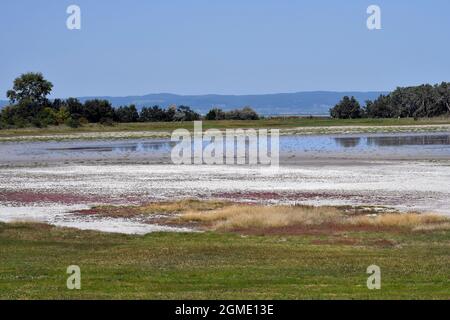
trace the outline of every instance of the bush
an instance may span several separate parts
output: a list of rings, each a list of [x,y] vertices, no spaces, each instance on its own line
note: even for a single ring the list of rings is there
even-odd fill
[[[344,119],[352,119],[361,118],[362,114],[362,110],[360,105],[358,101],[352,96],[351,98],[347,96],[344,96],[344,97],[335,107],[330,110],[330,113],[333,118]]]
[[[179,106],[176,110],[175,114],[173,116],[172,121],[195,121],[200,119],[200,115],[187,106]]]
[[[224,120],[226,116],[225,112],[221,109],[217,108],[213,108],[206,114],[205,119],[208,120]]]
[[[80,120],[79,119],[69,118],[65,120],[65,125],[66,125],[71,128],[77,128],[81,126]]]
[[[85,102],[83,110],[83,115],[88,121],[92,123],[96,123],[101,122],[99,123],[112,122],[114,115],[114,110],[111,105],[109,101],[96,99],[94,100],[89,100]]]
[[[36,127],[39,128],[43,128],[47,127],[46,123],[45,122],[38,118],[33,118],[35,119],[31,119],[31,124]]]
[[[101,118],[99,122],[103,125],[106,126],[113,126],[114,124],[114,122],[112,118],[102,117],[104,118]]]
[[[259,115],[250,107],[245,107],[242,109],[236,109],[225,113],[225,119],[230,120],[257,120],[259,119]]]
[[[140,112],[139,117],[139,121],[144,122],[157,122],[166,121],[167,117],[166,115],[166,111],[158,106],[155,106],[151,107],[143,107]]]
[[[121,107],[114,109],[114,120],[118,122],[122,122],[126,123],[133,122],[137,122],[139,119],[139,114],[134,104],[133,105]]]

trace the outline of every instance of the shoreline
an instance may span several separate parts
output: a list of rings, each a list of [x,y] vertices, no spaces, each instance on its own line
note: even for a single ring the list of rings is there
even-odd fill
[[[280,135],[280,145],[285,146],[280,149],[279,166],[342,165],[364,165],[387,161],[391,162],[412,161],[428,162],[432,163],[450,161],[450,153],[445,149],[433,148],[433,144],[442,143],[445,147],[450,141],[450,125],[447,131],[442,131],[362,132],[317,133],[295,134],[291,131],[287,131]],[[104,138],[76,139],[46,140],[0,141],[0,146],[3,154],[0,160],[0,168],[19,166],[76,165],[112,165],[131,164],[172,165],[170,148],[177,142],[171,142],[169,137],[152,136],[152,132],[148,138],[137,138],[130,136],[119,138],[115,135]],[[420,146],[421,138],[429,140],[426,144]],[[300,145],[295,141],[302,141]]]
[[[422,133],[445,132],[450,132],[450,124],[441,124],[393,125],[361,125],[317,126],[305,126],[289,128],[278,128],[275,126],[269,127],[249,126],[247,124],[240,127],[244,129],[280,129],[280,136],[299,135],[320,135],[345,134],[392,133]],[[0,143],[5,142],[15,142],[26,141],[30,142],[37,141],[59,141],[80,140],[115,139],[170,138],[171,134],[171,130],[148,130],[144,131],[118,130],[110,131],[104,130],[103,131],[60,133],[51,133],[34,134],[14,133],[10,134],[0,131]],[[229,129],[239,129],[238,125]],[[219,126],[218,129],[223,131],[226,129]],[[185,128],[192,131],[192,127]]]

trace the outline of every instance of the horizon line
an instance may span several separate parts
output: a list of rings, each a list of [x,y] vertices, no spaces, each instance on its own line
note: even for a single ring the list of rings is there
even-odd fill
[[[204,96],[232,96],[236,97],[253,96],[281,95],[286,94],[311,93],[385,93],[392,92],[389,90],[309,90],[305,91],[280,92],[266,93],[235,94],[217,93],[193,94],[188,94],[165,92],[161,92],[141,94],[127,95],[80,95],[76,96],[56,97],[50,99],[84,98],[122,98],[141,97],[153,95],[168,95],[189,97]]]

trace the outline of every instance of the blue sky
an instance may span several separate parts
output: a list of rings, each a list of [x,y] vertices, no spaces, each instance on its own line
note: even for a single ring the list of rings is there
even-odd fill
[[[306,1],[268,0],[181,0],[177,1],[169,0],[0,0],[0,99],[4,97],[16,76],[26,71],[41,71],[55,85],[53,97],[108,95],[117,96],[165,92],[184,94],[202,94],[209,93],[234,94],[287,92],[321,90],[389,90],[399,86],[450,81],[450,0],[400,0],[390,1],[370,0],[314,0]],[[80,5],[82,13],[82,30],[71,31],[66,28],[66,8],[71,4]],[[382,12],[382,30],[369,31],[366,26],[366,8],[372,4],[380,5]]]

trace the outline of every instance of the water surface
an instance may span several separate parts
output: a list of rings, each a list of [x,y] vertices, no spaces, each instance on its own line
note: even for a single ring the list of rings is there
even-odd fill
[[[301,157],[313,156],[318,157],[375,158],[405,157],[435,159],[450,159],[450,133],[433,133],[397,134],[361,134],[339,135],[299,136],[280,136],[280,154]],[[107,160],[161,158],[167,159],[176,143],[166,139],[134,139],[132,140],[105,140],[45,142],[14,142],[0,143],[0,162],[23,161],[33,161],[37,162],[53,160],[60,161],[83,160]]]

